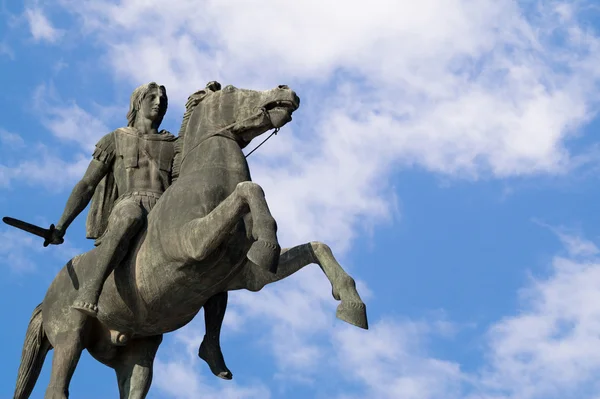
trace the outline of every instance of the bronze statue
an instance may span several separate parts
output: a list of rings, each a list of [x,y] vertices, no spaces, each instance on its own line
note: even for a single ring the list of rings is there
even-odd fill
[[[90,168],[69,199],[63,216],[56,227],[43,236],[52,243],[61,243],[66,227],[94,196],[93,207],[88,216],[88,235],[99,238],[95,248],[72,259],[56,276],[43,301],[34,311],[27,331],[15,394],[16,399],[29,398],[48,351],[54,349],[51,378],[45,399],[68,398],[69,384],[83,348],[99,361],[115,369],[122,398],[145,398],[151,383],[154,357],[164,334],[183,327],[204,307],[207,331],[198,353],[221,378],[232,378],[221,354],[219,336],[227,301],[227,291],[242,289],[258,291],[268,284],[285,278],[311,263],[319,265],[331,283],[333,297],[341,302],[336,313],[338,318],[362,328],[367,328],[366,308],[356,289],[354,280],[343,270],[325,243],[313,242],[281,250],[276,235],[277,227],[260,186],[253,182],[242,150],[255,137],[289,122],[300,101],[296,94],[286,86],[260,92],[227,86],[221,89],[219,83],[211,82],[206,88],[190,95],[177,141],[169,133],[157,131],[166,109],[166,92],[159,86],[147,86],[133,95],[129,130],[111,133],[99,142]],[[120,148],[121,139],[137,144],[137,158],[132,144]],[[166,139],[148,145],[148,138],[160,135]],[[171,185],[167,178],[175,176]]]

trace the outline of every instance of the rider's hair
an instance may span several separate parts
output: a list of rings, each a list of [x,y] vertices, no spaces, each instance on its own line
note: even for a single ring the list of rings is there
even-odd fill
[[[135,89],[131,96],[129,110],[127,114],[128,123],[128,127],[134,127],[135,122],[136,118],[138,112],[141,107],[141,103],[149,92],[157,88],[161,90],[165,98],[164,108],[161,109],[157,122],[159,126],[160,125],[166,113],[168,105],[168,101],[165,87],[154,82],[149,83],[140,86]]]

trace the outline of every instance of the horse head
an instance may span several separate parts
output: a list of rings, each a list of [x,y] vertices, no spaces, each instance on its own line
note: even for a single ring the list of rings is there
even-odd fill
[[[281,85],[273,89],[262,91],[237,88],[231,85],[222,88],[218,82],[210,82],[206,88],[195,93],[190,96],[186,105],[186,110],[179,136],[183,141],[183,151],[184,156],[204,140],[216,135],[226,136],[237,141],[241,149],[246,146],[256,137],[272,129],[281,127],[292,120],[291,114],[299,108],[300,100],[296,93],[287,86]]]

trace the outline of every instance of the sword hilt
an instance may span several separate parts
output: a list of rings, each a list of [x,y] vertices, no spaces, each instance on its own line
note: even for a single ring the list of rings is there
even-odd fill
[[[51,224],[48,230],[48,233],[46,237],[44,237],[45,239],[43,246],[46,247],[51,243],[53,234],[55,230],[55,225],[53,224]]]

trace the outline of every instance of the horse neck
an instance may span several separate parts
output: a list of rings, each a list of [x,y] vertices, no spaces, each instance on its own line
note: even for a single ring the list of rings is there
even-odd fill
[[[203,178],[197,175],[203,175],[218,168],[222,177],[230,176],[241,181],[251,180],[248,164],[244,155],[238,143],[231,138],[213,134],[205,134],[200,137],[186,137],[184,144],[184,150],[189,147],[189,151],[184,156],[184,161],[181,166],[180,176],[179,179],[186,180],[191,177]]]

